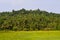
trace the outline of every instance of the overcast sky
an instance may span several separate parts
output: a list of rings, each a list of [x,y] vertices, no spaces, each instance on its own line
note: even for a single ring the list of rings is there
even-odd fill
[[[9,11],[14,10],[12,9],[18,10],[22,8],[29,9],[38,9],[39,8],[41,10],[45,10],[49,12],[53,12],[60,13],[60,0],[0,0],[0,11]]]

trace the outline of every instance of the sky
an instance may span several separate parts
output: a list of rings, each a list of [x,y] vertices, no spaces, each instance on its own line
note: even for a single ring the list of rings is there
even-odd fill
[[[50,12],[60,13],[60,0],[0,0],[0,12],[3,11],[12,11],[14,9],[15,10],[19,10],[23,8],[28,9],[26,10],[32,9],[36,9],[40,8],[38,9]]]

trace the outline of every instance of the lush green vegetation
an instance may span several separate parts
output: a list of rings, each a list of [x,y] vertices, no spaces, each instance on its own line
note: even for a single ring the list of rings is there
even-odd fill
[[[0,40],[60,40],[60,32],[58,31],[22,31],[18,32],[20,31],[14,32],[10,32],[12,31],[8,32],[0,32]]]
[[[16,10],[12,10],[12,12],[0,12],[0,30],[8,30],[21,31],[32,31],[35,30],[33,31],[38,30],[60,30],[60,14],[50,12],[49,14],[49,12],[38,10],[40,9],[34,10],[25,10],[23,7],[23,9],[15,11]]]

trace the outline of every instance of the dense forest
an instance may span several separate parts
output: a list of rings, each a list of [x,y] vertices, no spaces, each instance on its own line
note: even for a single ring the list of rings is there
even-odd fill
[[[44,11],[39,10],[41,9],[31,10],[27,10],[23,8],[22,9],[15,11],[17,10],[12,10],[12,12],[0,12],[0,30],[6,30],[19,31],[32,31],[45,30],[60,30],[60,14],[50,12]]]

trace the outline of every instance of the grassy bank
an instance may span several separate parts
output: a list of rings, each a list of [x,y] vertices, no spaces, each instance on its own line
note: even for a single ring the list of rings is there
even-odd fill
[[[17,32],[13,31],[9,31],[11,32],[0,32],[0,40],[60,40],[60,31],[15,31]]]

